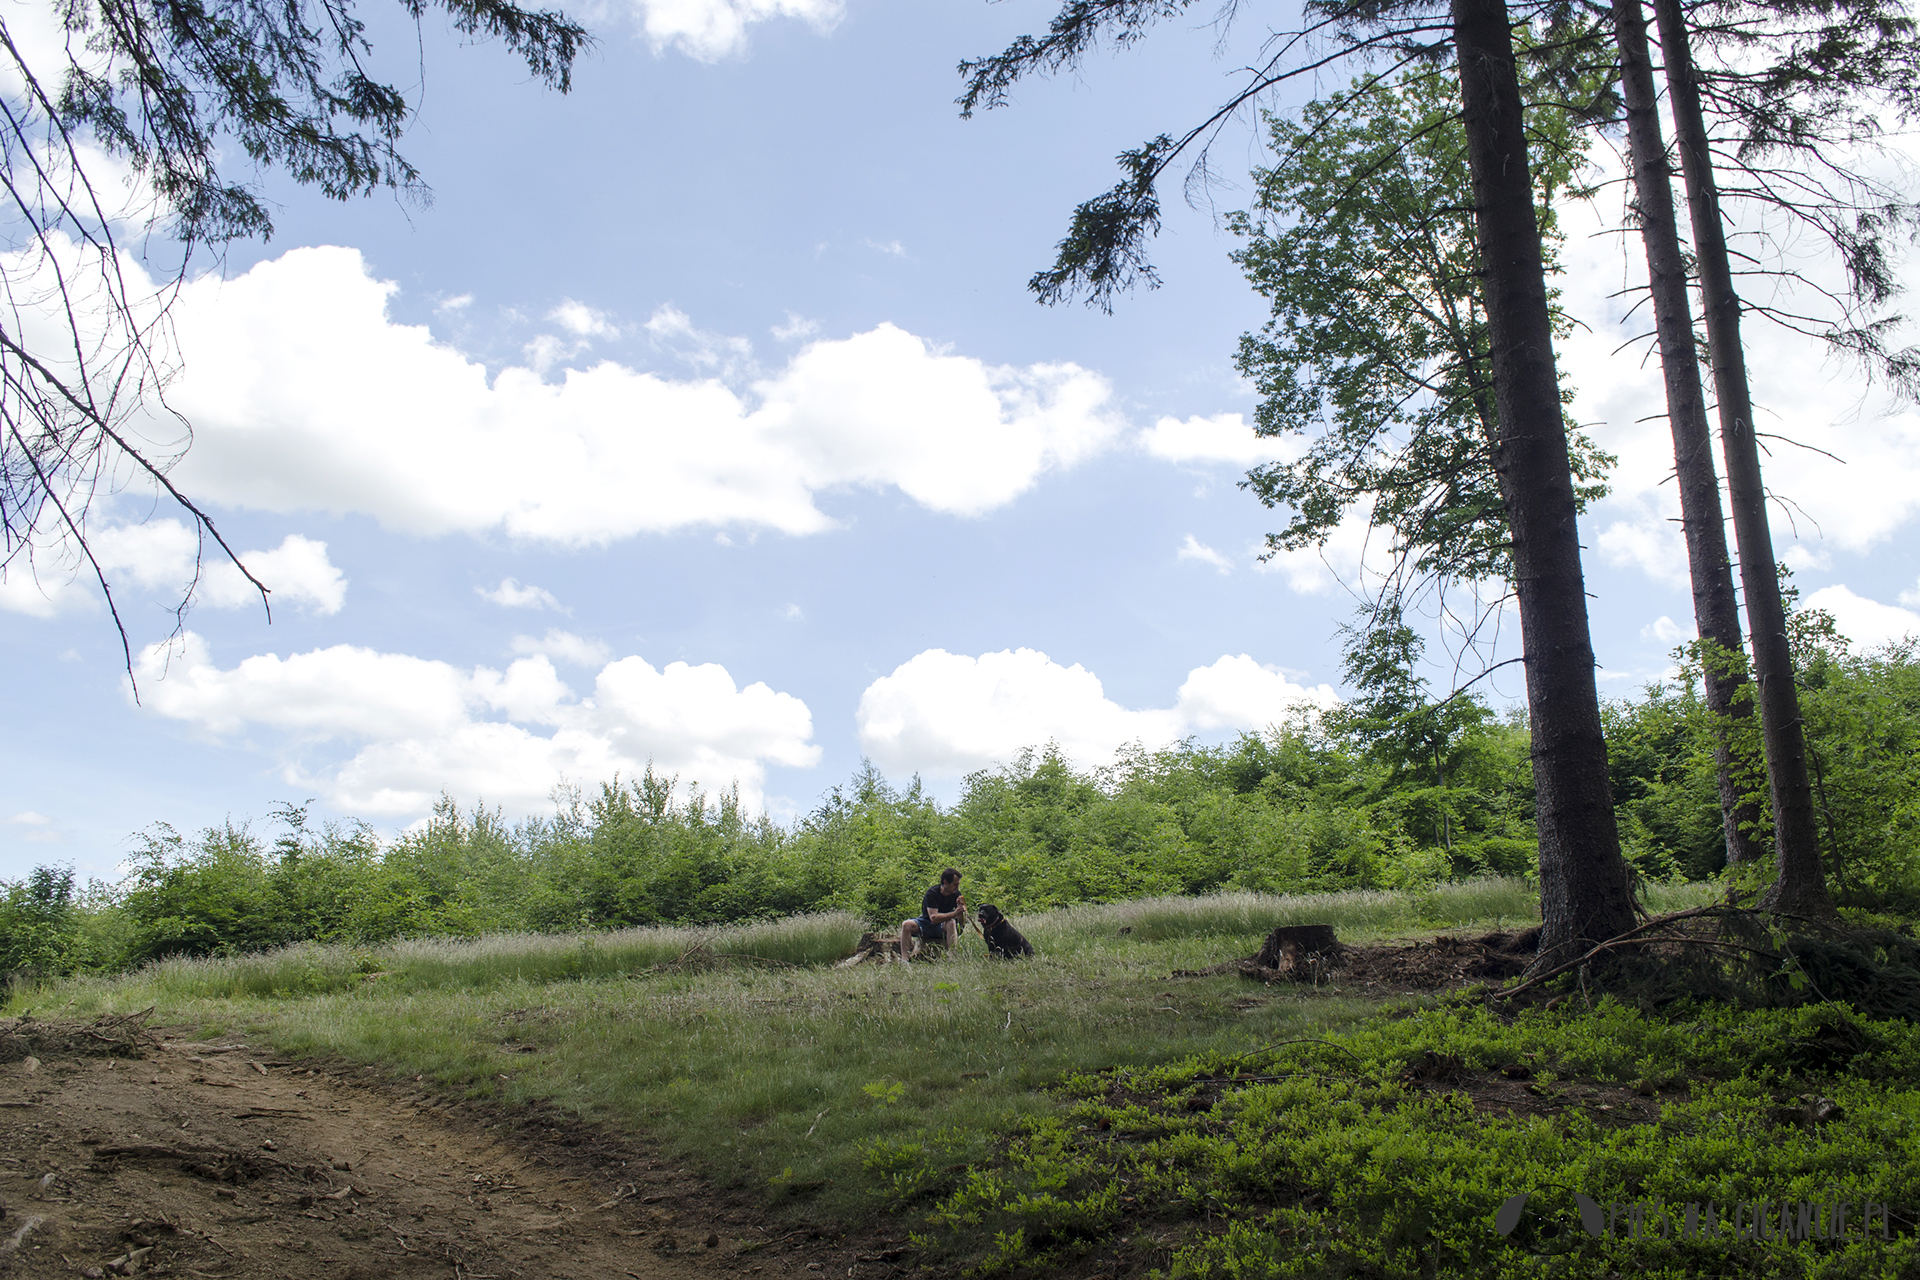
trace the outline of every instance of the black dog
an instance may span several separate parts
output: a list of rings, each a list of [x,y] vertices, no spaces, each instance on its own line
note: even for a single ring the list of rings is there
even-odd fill
[[[1034,948],[994,905],[983,905],[979,910],[979,922],[990,954],[998,958],[1009,959],[1034,956]]]

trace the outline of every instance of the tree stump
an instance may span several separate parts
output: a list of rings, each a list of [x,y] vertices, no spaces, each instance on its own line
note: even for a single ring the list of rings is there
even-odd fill
[[[1294,954],[1319,953],[1323,955],[1337,955],[1342,948],[1330,923],[1309,925],[1277,927],[1268,935],[1260,951],[1251,959],[1261,967],[1279,969],[1290,944]]]
[[[1300,926],[1281,926],[1269,934],[1258,953],[1242,964],[1242,972],[1265,982],[1286,981],[1309,981],[1317,983],[1331,970],[1344,962],[1343,949],[1330,924],[1316,924]]]

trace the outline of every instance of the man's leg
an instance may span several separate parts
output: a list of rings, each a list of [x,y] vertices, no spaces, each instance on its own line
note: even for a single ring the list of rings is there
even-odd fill
[[[909,919],[902,922],[900,934],[900,957],[903,962],[908,961],[910,956],[909,949],[910,941],[918,932],[917,920]]]
[[[949,958],[957,957],[958,920],[947,920],[942,927]]]

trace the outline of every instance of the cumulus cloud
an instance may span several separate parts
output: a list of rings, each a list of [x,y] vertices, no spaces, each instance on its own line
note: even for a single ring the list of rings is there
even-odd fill
[[[1824,610],[1833,616],[1838,630],[1859,648],[1869,649],[1910,636],[1920,637],[1920,614],[1908,609],[1884,604],[1858,595],[1842,583],[1811,592],[1802,602],[1803,608]]]
[[[385,311],[395,286],[373,279],[352,249],[298,249],[227,282],[204,278],[186,288],[173,313],[185,364],[169,400],[196,425],[195,441],[175,477],[203,499],[260,510],[367,514],[391,529],[423,534],[495,531],[575,548],[646,533],[731,524],[803,535],[832,527],[817,496],[843,488],[896,488],[930,510],[972,517],[1002,506],[1033,487],[1048,469],[1069,467],[1107,447],[1119,430],[1106,380],[1072,364],[997,366],[939,351],[892,324],[799,348],[780,370],[739,390],[713,375],[676,380],[606,362],[548,381],[530,367],[488,371],[419,327],[392,323]],[[731,358],[669,307],[646,322],[649,335],[711,371]]]
[[[549,313],[547,318],[578,338],[587,339],[617,337],[620,329],[606,313],[571,299],[565,299]]]
[[[1177,558],[1184,560],[1193,560],[1213,566],[1221,574],[1230,574],[1233,566],[1226,556],[1206,544],[1199,542],[1195,535],[1189,533],[1177,552]]]
[[[1597,538],[1597,548],[1603,560],[1611,566],[1636,568],[1657,582],[1672,587],[1685,587],[1690,583],[1687,555],[1679,524],[1668,520],[1657,507],[1645,502],[1633,503],[1624,500],[1617,506],[1634,508],[1632,516],[1612,519]]]
[[[970,657],[936,649],[924,651],[867,687],[855,715],[862,747],[884,770],[950,777],[1011,760],[1022,749],[1055,741],[1066,756],[1084,766],[1108,763],[1118,747],[1136,740],[1158,747],[1192,733],[1231,729],[1258,730],[1281,721],[1300,703],[1330,706],[1337,698],[1327,685],[1304,688],[1281,671],[1242,654],[1191,671],[1168,710],[1128,710],[1107,697],[1098,677],[1077,664],[1065,668],[1039,651],[1023,648]]]
[[[550,591],[532,584],[521,584],[512,577],[505,577],[495,589],[476,588],[476,593],[489,602],[505,608],[516,608],[549,609],[571,616],[571,610],[563,605]]]
[[[1244,467],[1298,456],[1304,444],[1299,439],[1260,438],[1241,413],[1223,413],[1206,417],[1196,416],[1181,420],[1167,415],[1139,434],[1139,443],[1150,455],[1172,462],[1229,463]]]
[[[1383,534],[1376,538],[1364,511],[1351,509],[1322,546],[1276,552],[1255,563],[1256,572],[1282,575],[1294,591],[1310,595],[1328,595],[1343,587],[1362,583],[1367,575],[1377,572],[1389,535]],[[1263,543],[1254,548],[1256,556],[1267,552]]]
[[[1773,438],[1762,439],[1773,536],[1778,556],[1796,567],[1820,567],[1829,548],[1861,554],[1889,541],[1920,514],[1920,412],[1869,386],[1856,368],[1833,358],[1823,344],[1755,317],[1742,330],[1760,430]],[[1621,353],[1622,342],[1651,328],[1646,312],[1628,290],[1645,282],[1645,264],[1636,241],[1594,234],[1609,211],[1577,201],[1565,206],[1565,306],[1585,324],[1556,347],[1561,368],[1579,394],[1573,410],[1599,444],[1621,459],[1611,478],[1612,494],[1589,516],[1601,555],[1610,564],[1638,568],[1663,586],[1684,587],[1686,567],[1660,363],[1642,342]],[[1812,257],[1794,264],[1814,277],[1837,280],[1834,264]],[[1790,312],[1818,308],[1811,298],[1769,297]],[[1920,284],[1915,260],[1901,266],[1910,283]]]
[[[1906,606],[1920,608],[1920,581],[1916,581],[1915,587],[1902,591],[1898,597],[1899,603]]]
[[[844,0],[636,0],[643,32],[656,54],[672,48],[698,60],[710,62],[745,52],[749,29],[756,24],[779,18],[798,19],[824,35],[844,17]]]
[[[549,629],[544,637],[515,636],[510,643],[511,652],[523,655],[543,655],[580,666],[596,667],[607,662],[612,655],[610,647],[601,641],[587,639],[559,629]]]
[[[268,587],[272,604],[294,603],[319,614],[334,614],[343,609],[347,582],[342,572],[329,561],[326,543],[289,534],[276,549],[243,553],[241,559],[256,578]],[[208,566],[200,591],[200,602],[218,608],[241,607],[258,602],[257,591],[231,562],[221,561]]]
[[[1668,616],[1662,615],[1652,623],[1642,628],[1640,634],[1642,639],[1661,643],[1669,646],[1685,642],[1692,638],[1693,633],[1675,622]]]
[[[75,579],[75,571],[69,566],[53,571],[43,570],[40,565],[23,556],[0,568],[0,610],[40,618],[50,617],[79,601],[84,596]]]
[[[635,655],[602,666],[589,696],[580,697],[558,674],[545,652],[521,658],[500,672],[343,644],[292,656],[256,655],[226,669],[215,664],[206,641],[190,631],[177,646],[151,646],[135,663],[147,713],[186,723],[216,737],[271,734],[288,782],[311,787],[345,811],[402,818],[423,815],[442,791],[526,811],[538,808],[561,777],[606,778],[652,766],[712,790],[738,783],[748,804],[759,804],[769,764],[808,767],[820,758],[805,702],[758,682],[741,688],[721,665],[674,662],[659,670]],[[309,766],[308,758],[340,743],[354,753],[343,762]]]
[[[88,538],[95,558],[118,596],[127,589],[180,596],[192,581],[203,548],[194,531],[176,519],[156,519],[137,524],[103,526]],[[343,609],[348,579],[329,559],[326,543],[290,533],[274,549],[242,551],[240,559],[267,589],[273,605],[293,605],[327,616]],[[52,557],[53,567],[37,576],[20,562],[0,572],[0,609],[47,617],[69,609],[94,606],[96,588],[88,568],[84,573],[76,556]],[[259,591],[215,546],[200,563],[195,602],[205,608],[240,608],[259,604]]]

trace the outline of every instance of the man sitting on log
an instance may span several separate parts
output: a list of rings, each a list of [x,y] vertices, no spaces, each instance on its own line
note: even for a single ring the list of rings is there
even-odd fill
[[[949,868],[942,872],[939,884],[930,888],[923,897],[922,912],[918,918],[903,921],[900,933],[900,954],[903,961],[909,960],[912,939],[917,936],[926,941],[942,941],[951,949],[957,941],[959,917],[965,912],[965,901],[959,887],[961,871]]]

